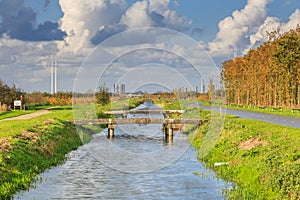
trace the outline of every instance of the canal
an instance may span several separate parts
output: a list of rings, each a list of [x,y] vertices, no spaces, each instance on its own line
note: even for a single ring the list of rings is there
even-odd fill
[[[106,137],[108,131],[106,130],[94,136],[91,142],[68,154],[68,158],[64,164],[60,166],[52,168],[39,175],[39,180],[34,187],[27,191],[23,191],[15,195],[14,199],[176,199],[225,199],[223,192],[230,184],[216,177],[213,171],[206,169],[204,165],[197,160],[197,151],[190,146],[187,136],[181,133],[176,133],[172,142],[166,142],[161,131],[161,125],[121,125],[116,128],[115,133],[115,138],[111,140]],[[156,105],[145,103],[136,109],[159,109]],[[130,117],[145,117],[145,115],[136,115]],[[146,116],[149,117],[164,117],[162,116]]]

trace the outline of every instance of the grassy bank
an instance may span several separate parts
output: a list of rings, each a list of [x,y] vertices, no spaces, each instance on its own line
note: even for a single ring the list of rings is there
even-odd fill
[[[300,179],[299,175],[300,167],[300,134],[299,129],[290,128],[263,122],[253,120],[236,118],[228,116],[225,121],[224,129],[215,146],[205,158],[198,158],[205,163],[210,168],[214,169],[221,178],[235,183],[234,189],[226,191],[229,199],[300,199]],[[202,126],[194,133],[195,138],[191,143],[200,150],[208,128],[208,124]],[[216,166],[215,163],[222,163],[225,165]]]
[[[82,141],[89,141],[90,137],[87,133],[89,129],[85,128],[81,130],[77,131],[75,126],[67,121],[72,119],[72,112],[71,107],[61,107],[53,110],[48,114],[42,116],[27,120],[10,121],[0,122],[0,199],[10,199],[17,191],[27,189],[34,183],[36,175],[53,166],[60,164],[66,159],[65,155],[72,150],[77,149],[78,146],[82,145]]]
[[[209,123],[202,125],[193,133],[189,135],[192,143],[199,151],[199,160],[215,171],[219,177],[228,181],[233,182],[234,186],[233,190],[226,190],[226,194],[229,199],[300,199],[300,178],[299,174],[300,170],[300,130],[264,122],[254,120],[238,118],[227,114],[224,124],[223,130],[215,145],[206,157],[201,157],[202,153],[201,150],[204,141],[210,141],[211,136],[206,135],[209,131]],[[192,109],[188,107],[184,107],[187,116],[206,118],[210,116],[210,112]],[[160,103],[164,109],[177,109],[180,107],[177,101]]]

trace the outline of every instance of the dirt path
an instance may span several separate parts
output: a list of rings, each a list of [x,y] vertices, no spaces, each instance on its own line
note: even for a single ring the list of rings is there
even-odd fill
[[[37,111],[33,113],[23,115],[11,118],[7,118],[0,121],[4,121],[19,120],[24,120],[33,118],[46,114],[47,114],[51,111],[48,111],[52,108],[47,108],[49,109],[42,109]]]

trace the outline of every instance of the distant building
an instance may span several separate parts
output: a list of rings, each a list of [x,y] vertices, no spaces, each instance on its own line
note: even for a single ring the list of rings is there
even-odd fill
[[[125,84],[115,84],[114,87],[114,94],[121,95],[121,94],[125,94]]]

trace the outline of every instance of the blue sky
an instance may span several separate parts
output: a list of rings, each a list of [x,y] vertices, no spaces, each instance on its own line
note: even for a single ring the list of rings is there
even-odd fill
[[[196,28],[203,29],[203,35],[199,36],[195,36],[195,39],[201,39],[207,42],[213,40],[214,36],[218,31],[218,24],[220,20],[227,16],[230,16],[234,10],[239,10],[243,8],[247,2],[247,0],[212,0],[208,1],[194,0],[178,0],[178,1],[171,3],[171,7],[175,10],[181,15],[193,21],[192,27]],[[35,9],[38,13],[37,18],[37,23],[42,23],[46,21],[56,21],[60,19],[63,15],[59,3],[56,1],[51,0],[45,9],[45,2],[40,0],[25,0],[25,4]],[[275,16],[285,21],[287,20],[291,13],[293,13],[295,9],[300,8],[300,2],[296,0],[275,0],[271,4],[267,6],[269,15],[271,16]],[[128,8],[137,0],[127,0]]]
[[[0,79],[10,84],[14,83],[27,91],[41,90],[49,92],[50,72],[49,64],[51,55],[56,51],[59,63],[58,90],[72,90],[76,77],[77,71],[83,62],[96,46],[118,33],[136,28],[150,27],[165,28],[181,32],[198,41],[199,45],[204,48],[218,67],[224,59],[230,59],[235,55],[243,55],[251,48],[255,48],[266,41],[266,31],[270,31],[279,27],[283,32],[295,27],[300,21],[300,4],[299,0],[171,0],[87,0],[83,1],[79,0],[0,0]],[[147,36],[138,35],[131,39],[146,42]],[[156,57],[157,61],[165,60],[163,64],[174,63],[172,59],[167,62],[165,58]],[[129,48],[124,44],[119,44],[120,49]],[[174,51],[180,52],[178,47],[174,43]],[[154,62],[154,57],[143,62]],[[125,67],[119,69],[120,73],[126,71]],[[147,44],[134,44],[140,47]],[[155,44],[160,47],[165,44]],[[107,51],[113,52],[113,48]]]

